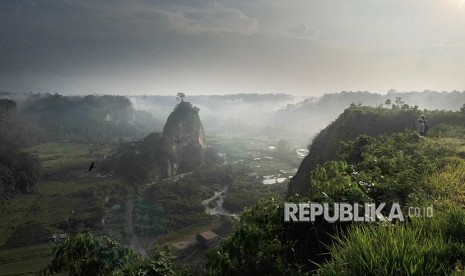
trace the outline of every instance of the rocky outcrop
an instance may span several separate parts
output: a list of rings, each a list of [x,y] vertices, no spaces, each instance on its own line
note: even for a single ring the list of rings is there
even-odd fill
[[[180,173],[191,171],[199,168],[205,165],[205,152],[207,148],[205,133],[199,115],[199,109],[188,102],[181,101],[175,108],[173,112],[169,116],[163,128],[164,148],[166,152],[165,161],[161,173],[163,177],[170,177]]]
[[[204,166],[213,165],[223,163],[214,149],[207,146],[204,129],[199,116],[199,109],[188,102],[181,101],[169,116],[163,128],[163,133],[157,132],[152,133],[147,136],[140,142],[123,145],[114,159],[116,160],[115,172],[124,177],[127,181],[143,183],[148,181],[152,182],[161,179],[196,170]]]

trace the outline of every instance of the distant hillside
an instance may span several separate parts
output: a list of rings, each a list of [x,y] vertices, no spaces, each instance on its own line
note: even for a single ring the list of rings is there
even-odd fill
[[[310,177],[311,171],[315,169],[318,164],[322,164],[327,161],[339,159],[337,155],[341,142],[351,140],[362,134],[375,137],[384,134],[390,134],[399,132],[409,129],[414,131],[417,125],[416,122],[420,115],[424,114],[428,120],[430,127],[440,126],[443,124],[461,126],[465,126],[465,116],[462,112],[444,111],[421,111],[414,107],[407,106],[390,108],[376,107],[370,107],[358,105],[351,105],[351,107],[346,109],[336,120],[331,123],[316,136],[309,147],[309,152],[308,157],[304,158],[296,174],[290,182],[288,190],[288,197],[295,194],[308,195],[311,188]]]
[[[285,108],[277,111],[273,117],[273,123],[287,126],[289,130],[299,135],[312,136],[325,127],[347,108],[352,103],[375,107],[380,106],[389,108],[393,105],[400,105],[407,104],[411,106],[418,106],[418,109],[441,110],[451,110],[456,111],[460,109],[465,102],[465,91],[441,92],[432,91],[414,92],[397,92],[393,90],[384,95],[365,91],[351,92],[344,91],[339,93],[330,93],[317,98],[308,99],[302,102],[287,105]]]
[[[15,100],[17,103],[19,116],[24,120],[32,123],[44,130],[49,140],[56,141],[91,142],[95,143],[108,142],[114,142],[120,139],[125,140],[139,138],[157,129],[161,129],[162,125],[160,121],[155,119],[150,113],[142,111],[136,110],[128,98],[123,96],[95,96],[91,95],[85,96],[65,96],[57,94],[9,94],[5,93],[1,95],[6,98]]]

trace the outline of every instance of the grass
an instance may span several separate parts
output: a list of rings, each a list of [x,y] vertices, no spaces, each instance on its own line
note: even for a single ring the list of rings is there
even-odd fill
[[[465,145],[464,141],[456,138],[429,138],[425,145],[425,153],[434,156],[434,151],[443,152],[449,152],[448,157],[441,158],[442,164],[441,169],[425,177],[409,198],[423,198],[425,203],[434,207],[434,213],[432,218],[411,218],[403,223],[379,225],[375,224],[355,224],[343,234],[336,236],[334,244],[329,247],[330,261],[319,265],[318,273],[325,275],[442,275],[450,274],[462,275],[465,252],[465,169]]]
[[[52,231],[60,231],[52,225],[65,222],[72,217],[86,217],[89,213],[93,213],[97,210],[93,200],[94,190],[105,185],[101,183],[81,180],[82,181],[66,181],[62,182],[58,181],[41,183],[36,184],[39,193],[21,196],[13,199],[5,205],[1,206],[2,222],[0,226],[0,243],[3,243],[9,236],[13,230],[23,225],[40,223],[45,225]]]
[[[91,162],[95,160],[97,157],[92,155],[92,152],[97,152],[102,155],[108,155],[111,151],[111,147],[107,145],[105,146],[99,146],[97,151],[95,150],[97,147],[91,144],[61,143],[47,143],[39,145],[26,149],[25,151],[36,155],[41,163],[41,172],[44,174],[51,174],[66,171],[70,169],[80,169],[86,171]]]
[[[88,190],[100,185],[99,183],[93,180],[89,181],[89,179],[70,179],[72,180],[52,181],[48,181],[42,182],[37,185],[38,191],[48,196],[69,196],[84,190]]]
[[[51,244],[36,244],[38,245],[33,245],[20,248],[11,249],[7,250],[0,250],[0,262],[3,264],[7,262],[15,262],[19,261],[28,257],[38,257],[51,256],[52,248]]]
[[[337,244],[332,247],[330,251],[332,261],[321,266],[319,272],[324,275],[444,275],[452,272],[451,267],[464,256],[465,250],[463,244],[450,242],[439,235],[434,235],[425,231],[419,227],[411,227],[407,225],[386,226],[378,225],[362,225],[351,228],[345,237],[336,239]]]
[[[447,198],[465,207],[465,160],[457,158],[452,158],[454,159],[449,159],[448,164],[446,164],[443,170],[432,175],[427,181],[426,186],[433,191],[433,196],[438,199],[443,199]]]
[[[67,170],[76,167],[82,168],[87,168],[87,166],[93,159],[89,152],[91,146],[89,145],[66,143],[46,143],[26,149],[26,151],[31,153],[37,156],[41,164],[41,172],[44,174],[50,174],[55,172]]]
[[[35,272],[39,270],[49,263],[52,255],[52,244],[39,244],[15,249],[5,250],[0,250],[0,275],[24,275],[29,273],[35,276]]]
[[[42,180],[36,183],[36,193],[23,195],[12,199],[0,206],[0,213],[2,220],[0,227],[0,245],[4,244],[11,236],[14,231],[28,225],[41,224],[51,233],[75,232],[78,227],[91,228],[92,231],[103,234],[109,234],[116,240],[124,242],[124,217],[125,208],[109,213],[104,217],[108,223],[97,228],[85,222],[99,222],[103,215],[113,204],[118,203],[124,205],[126,198],[126,189],[121,181],[115,178],[100,178],[87,174],[87,166],[93,158],[90,153],[91,145],[59,143],[49,143],[30,148],[26,150],[37,156],[41,162],[41,170],[44,175],[58,176],[59,180]],[[6,250],[0,250],[0,275],[23,275],[40,269],[50,262],[52,243],[42,243],[35,245],[18,247]],[[70,224],[68,219],[73,219],[84,223],[83,227]],[[77,174],[72,171],[82,171],[85,173]],[[108,151],[104,147],[103,151]]]
[[[28,257],[23,260],[16,262],[11,262],[0,266],[0,275],[37,275],[37,271],[41,270],[43,268],[50,263],[51,255],[50,256],[38,257]],[[65,275],[67,274],[62,274]]]

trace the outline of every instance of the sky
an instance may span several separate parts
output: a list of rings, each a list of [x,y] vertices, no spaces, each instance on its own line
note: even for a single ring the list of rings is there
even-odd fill
[[[270,93],[285,93],[303,96],[312,96],[342,91],[367,91],[384,93],[388,90],[411,91],[436,90],[440,91],[465,90],[465,0],[232,0],[226,1],[180,0],[100,0],[0,0],[0,90],[15,92],[45,92],[65,94],[120,94],[131,95],[150,94],[173,95],[178,92],[189,94]]]

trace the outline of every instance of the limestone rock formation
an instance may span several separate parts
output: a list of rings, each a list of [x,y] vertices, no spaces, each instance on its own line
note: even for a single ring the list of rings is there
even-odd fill
[[[205,133],[199,115],[199,109],[188,102],[182,101],[181,100],[169,116],[163,128],[163,133],[157,132],[152,133],[145,137],[142,141],[134,143],[129,143],[123,146],[115,156],[116,161],[115,172],[124,177],[127,181],[144,183],[148,181],[152,182],[161,179],[196,170],[204,166],[213,165],[217,163],[222,163],[217,154],[212,148],[207,147]]]
[[[170,177],[180,173],[191,171],[199,168],[205,165],[205,152],[207,148],[205,133],[199,115],[199,109],[188,102],[181,101],[175,108],[173,112],[169,116],[164,126],[163,131],[164,145],[163,147],[166,153],[165,163],[161,173],[163,177]]]

